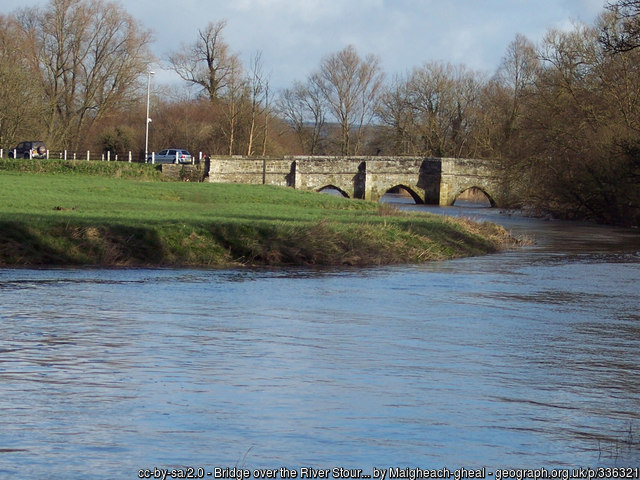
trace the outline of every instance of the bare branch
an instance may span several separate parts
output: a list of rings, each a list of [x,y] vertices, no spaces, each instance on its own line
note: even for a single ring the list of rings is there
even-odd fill
[[[205,29],[198,31],[198,38],[193,44],[183,47],[180,51],[170,54],[168,59],[173,69],[182,79],[191,84],[201,87],[211,101],[216,101],[228,87],[233,73],[237,71],[240,62],[236,54],[230,54],[228,44],[223,40],[222,32],[226,25],[226,20],[215,22],[210,22]]]

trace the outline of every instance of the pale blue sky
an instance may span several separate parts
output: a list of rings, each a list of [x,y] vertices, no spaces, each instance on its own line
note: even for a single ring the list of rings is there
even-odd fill
[[[382,65],[388,76],[404,73],[427,62],[442,61],[465,65],[472,69],[493,73],[505,52],[507,45],[520,33],[537,43],[549,28],[568,28],[574,20],[591,24],[602,10],[607,0],[306,0],[128,0],[119,2],[145,26],[154,30],[156,38],[153,49],[160,59],[183,43],[194,42],[198,28],[203,28],[209,21],[228,20],[224,36],[234,52],[239,52],[246,67],[256,51],[262,51],[264,69],[270,76],[270,83],[275,89],[290,86],[294,80],[302,80],[318,66],[323,56],[336,52],[352,43],[362,57],[372,52],[380,56]],[[0,0],[2,14],[12,12],[21,7],[43,5],[48,0]],[[154,82],[169,83],[176,80],[174,75],[158,67]]]

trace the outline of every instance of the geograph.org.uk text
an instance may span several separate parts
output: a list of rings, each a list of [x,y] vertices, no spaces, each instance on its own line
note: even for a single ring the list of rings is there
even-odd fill
[[[266,479],[302,479],[306,480],[325,479],[338,479],[387,480],[406,479],[411,480],[432,478],[457,480],[476,479],[514,480],[546,480],[636,479],[640,478],[640,467],[616,467],[552,469],[543,468],[527,469],[506,468],[489,470],[485,468],[475,469],[460,468],[452,469],[445,467],[438,469],[426,469],[411,467],[394,467],[365,469],[340,467],[326,468],[305,467],[293,468],[286,467],[253,469],[233,467],[219,467],[207,468],[201,467],[165,468],[154,467],[138,470],[138,478],[169,479],[192,479],[209,478],[231,480]]]

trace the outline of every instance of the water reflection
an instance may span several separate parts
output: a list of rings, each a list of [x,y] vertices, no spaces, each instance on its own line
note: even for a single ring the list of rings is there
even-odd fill
[[[460,194],[455,200],[453,205],[457,207],[470,208],[492,208],[492,202],[488,195],[478,187],[471,187]]]
[[[566,255],[573,254],[578,261],[583,256],[586,262],[599,261],[593,254],[598,253],[609,254],[601,260],[608,262],[619,256],[620,261],[635,261],[635,257],[640,256],[640,233],[638,229],[617,228],[585,222],[574,222],[526,217],[516,212],[505,212],[495,208],[443,207],[413,204],[415,205],[402,205],[402,209],[469,218],[476,221],[487,221],[499,224],[515,234],[524,235],[531,239],[538,259],[543,262],[553,261],[559,258],[564,260]],[[547,254],[541,256],[542,251]]]
[[[478,209],[491,208],[492,204],[490,199],[483,191],[476,187],[472,187],[461,193],[456,199],[454,203],[454,207],[461,208]],[[418,204],[414,198],[408,190],[401,186],[392,188],[381,197],[380,202],[398,205],[414,205]]]
[[[402,188],[395,188],[385,193],[380,199],[380,203],[388,203],[396,205],[415,205],[416,202],[409,192]]]

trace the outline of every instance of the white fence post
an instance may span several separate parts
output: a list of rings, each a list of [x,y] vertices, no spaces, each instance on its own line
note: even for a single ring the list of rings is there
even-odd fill
[[[64,159],[66,162],[67,158],[67,151],[65,148],[64,153]]]
[[[17,158],[17,151],[15,148],[13,151],[13,157],[14,159]]]
[[[128,153],[128,162],[131,163],[132,161],[132,154],[130,150]]]
[[[110,159],[110,150],[108,150],[107,153],[107,160],[109,163]]]
[[[89,161],[90,159],[90,152],[91,151],[87,150],[86,160]]]
[[[74,162],[76,159],[76,152],[74,152],[73,157]]]
[[[150,163],[155,164],[155,152],[152,152],[151,156],[152,162]]]

